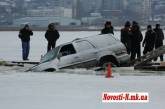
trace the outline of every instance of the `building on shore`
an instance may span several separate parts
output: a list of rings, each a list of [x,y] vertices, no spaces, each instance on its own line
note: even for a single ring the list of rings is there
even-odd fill
[[[44,17],[46,16],[49,17],[47,16],[52,17],[54,16],[59,17],[67,17],[72,18],[72,9],[61,7],[56,7],[51,9],[49,8],[45,8],[31,9],[27,10],[27,16],[34,17]]]
[[[121,15],[123,8],[123,3],[124,5],[123,0],[102,0],[102,6],[101,10],[102,14],[105,18],[108,18],[117,17]]]
[[[149,18],[150,18],[152,9],[151,8],[151,0],[124,0],[124,9],[123,13],[125,14],[123,14],[125,17],[125,19],[132,20],[136,20],[142,22],[148,22]]]
[[[0,25],[7,25],[12,24],[12,7],[13,7],[11,3],[6,1],[0,1]]]
[[[63,26],[77,26],[81,25],[81,22],[78,20],[66,17],[25,17],[23,18],[15,19],[13,22],[13,26],[19,27],[20,26],[23,24],[26,24],[27,23],[31,25],[31,26],[38,27],[48,27],[46,26],[50,23],[55,23],[56,25]]]

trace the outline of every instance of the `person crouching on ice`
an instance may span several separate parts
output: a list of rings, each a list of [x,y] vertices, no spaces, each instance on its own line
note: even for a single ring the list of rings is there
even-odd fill
[[[53,23],[52,23],[48,25],[48,29],[45,34],[45,38],[46,38],[48,42],[47,51],[48,53],[51,49],[55,48],[57,39],[58,39],[60,35],[59,34],[58,29],[57,31]]]
[[[22,28],[19,32],[19,38],[21,39],[22,45],[22,56],[23,60],[30,60],[28,59],[30,47],[30,36],[34,35],[33,34],[32,30],[28,27],[30,26],[26,24],[24,27],[25,28]]]

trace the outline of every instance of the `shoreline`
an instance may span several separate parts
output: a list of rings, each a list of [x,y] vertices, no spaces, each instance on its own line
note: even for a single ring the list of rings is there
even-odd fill
[[[100,31],[104,28],[102,27],[91,26],[87,27],[75,27],[77,26],[73,27],[58,27],[57,25],[57,29],[60,31]],[[18,31],[21,30],[19,29],[23,27],[1,27],[0,26],[0,31]],[[30,28],[34,31],[46,31],[47,29],[47,27],[32,27]],[[119,31],[124,27],[115,26],[114,27],[114,31]],[[144,30],[146,30],[146,28],[142,26],[141,28],[142,32]]]

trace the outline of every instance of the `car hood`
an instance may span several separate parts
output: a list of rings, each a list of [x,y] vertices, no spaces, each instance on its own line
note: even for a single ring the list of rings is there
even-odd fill
[[[50,61],[42,63],[38,63],[40,64],[34,66],[27,71],[31,71],[38,72],[46,71],[48,69],[55,69],[53,70],[58,71],[59,70],[57,66],[57,65],[59,61],[57,58],[55,59],[54,59]]]

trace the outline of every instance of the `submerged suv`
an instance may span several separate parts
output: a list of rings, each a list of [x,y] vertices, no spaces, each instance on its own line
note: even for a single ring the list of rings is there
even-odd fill
[[[60,45],[53,49],[44,56],[41,59],[40,63],[36,66],[31,69],[33,71],[56,71],[60,69],[67,68],[67,69],[76,68],[89,68],[93,67],[104,66],[108,63],[110,63],[116,66],[120,66],[127,63],[129,60],[129,56],[127,53],[125,46],[117,39],[111,34],[103,34],[105,35],[100,35],[92,36],[84,38],[76,39],[71,42]]]

